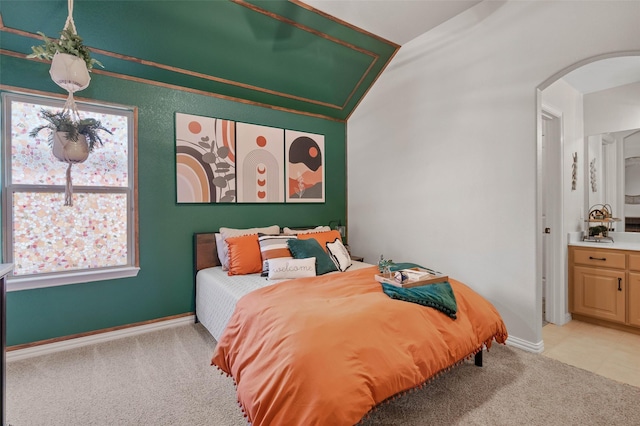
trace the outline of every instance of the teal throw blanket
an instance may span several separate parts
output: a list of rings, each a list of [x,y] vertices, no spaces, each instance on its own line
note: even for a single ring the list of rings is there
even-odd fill
[[[440,283],[430,284],[409,288],[403,288],[381,282],[384,293],[391,298],[419,304],[433,308],[442,312],[451,318],[456,320],[457,305],[454,293],[449,282],[444,282]],[[415,267],[420,267],[424,269],[428,269],[412,263],[400,263],[392,265],[391,270],[394,271]]]

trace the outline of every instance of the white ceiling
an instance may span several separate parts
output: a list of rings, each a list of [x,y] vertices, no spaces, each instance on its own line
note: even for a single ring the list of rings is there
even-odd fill
[[[446,21],[481,1],[482,0],[303,0],[303,2],[319,10],[399,45],[402,45]]]
[[[400,45],[408,42],[470,8],[483,0],[302,0],[309,5],[353,25]],[[632,56],[601,60],[582,67],[566,75],[564,79],[579,91],[585,94],[640,81],[640,56]]]
[[[575,70],[566,75],[564,79],[573,87],[584,94],[590,93],[632,83],[640,82],[640,56],[625,56],[602,60],[590,63]]]

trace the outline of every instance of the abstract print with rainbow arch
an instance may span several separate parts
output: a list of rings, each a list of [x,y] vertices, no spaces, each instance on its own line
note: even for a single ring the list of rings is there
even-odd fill
[[[176,113],[176,194],[178,203],[224,203],[236,201],[236,192],[235,183],[236,177],[235,154],[235,122],[227,120],[186,114]]]
[[[239,203],[260,202],[284,202],[284,129],[244,123],[237,123],[236,133],[237,147],[236,153],[237,163],[237,199]]]
[[[287,175],[286,202],[325,202],[324,154],[324,136],[310,133],[286,130],[285,137]]]

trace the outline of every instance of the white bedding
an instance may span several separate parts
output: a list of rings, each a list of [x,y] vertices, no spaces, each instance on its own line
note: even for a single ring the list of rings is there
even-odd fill
[[[241,297],[256,289],[275,284],[287,280],[270,280],[257,274],[237,276],[230,276],[218,266],[201,270],[196,274],[196,314],[198,319],[217,341],[220,337],[233,313],[237,302]],[[373,266],[364,262],[353,261],[352,266],[347,270],[353,270]],[[341,272],[333,272],[330,274],[338,274]]]

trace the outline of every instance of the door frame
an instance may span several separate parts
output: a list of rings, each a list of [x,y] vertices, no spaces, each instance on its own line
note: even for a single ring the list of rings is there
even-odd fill
[[[540,315],[542,317],[542,301],[543,295],[546,303],[545,316],[544,320],[559,325],[566,323],[567,291],[565,268],[566,251],[563,242],[564,228],[563,189],[565,180],[563,175],[564,167],[564,133],[563,114],[561,110],[547,103],[543,103],[540,108],[539,123],[539,181],[538,192],[540,202],[538,215],[540,246],[541,253],[545,236],[542,220],[543,211],[542,206],[546,204],[546,226],[551,228],[551,234],[545,237],[549,239],[547,256],[546,271],[543,271],[542,256],[540,256],[539,283],[539,295],[538,299]],[[542,124],[545,119],[550,123],[546,146],[546,159],[542,155]],[[542,289],[542,276],[546,276],[546,283],[544,295]],[[543,178],[546,171],[546,187]],[[549,140],[555,141],[549,144]]]

